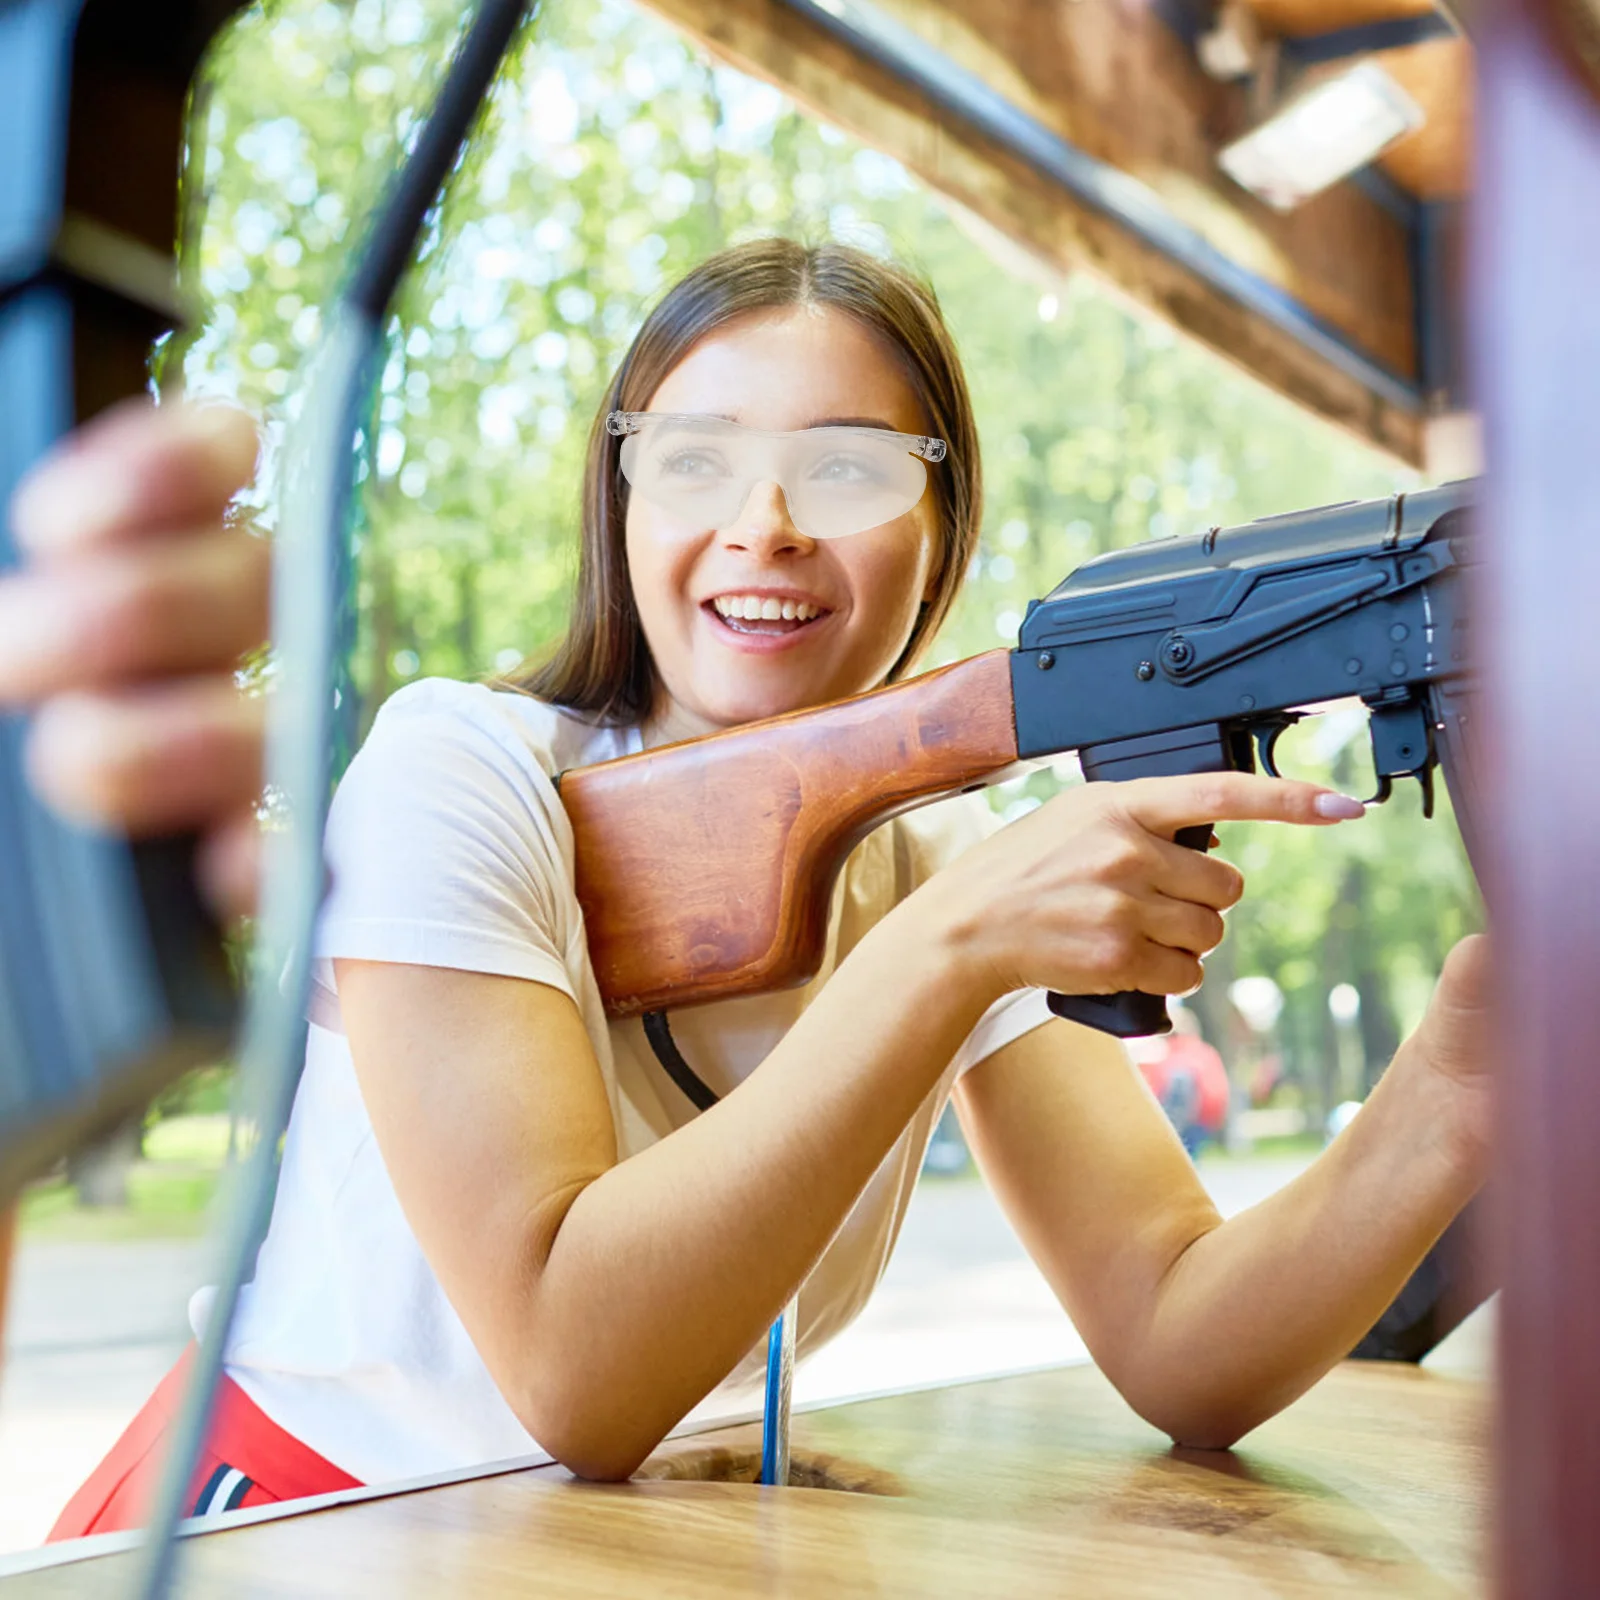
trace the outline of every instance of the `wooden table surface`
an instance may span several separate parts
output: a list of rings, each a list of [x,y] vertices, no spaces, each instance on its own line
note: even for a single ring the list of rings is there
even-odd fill
[[[1073,1367],[849,1404],[795,1418],[796,1454],[825,1458],[834,1475],[898,1493],[774,1490],[730,1482],[664,1480],[605,1486],[577,1483],[556,1467],[482,1478],[197,1537],[186,1542],[182,1594],[198,1596],[648,1596],[655,1600],[717,1600],[737,1596],[977,1596],[1170,1597],[1481,1596],[1487,1442],[1486,1389],[1479,1383],[1386,1364],[1346,1364],[1230,1454],[1175,1450],[1132,1414],[1093,1367]],[[6,1600],[123,1594],[133,1557],[115,1554],[7,1579]],[[759,1431],[748,1426],[668,1444],[647,1470],[680,1473],[702,1458],[749,1458]]]

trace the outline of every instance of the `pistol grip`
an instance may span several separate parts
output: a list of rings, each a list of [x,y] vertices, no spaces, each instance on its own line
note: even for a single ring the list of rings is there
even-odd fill
[[[1048,1002],[1051,1011],[1071,1022],[1081,1022],[1086,1027],[1095,1027],[1114,1038],[1147,1038],[1151,1034],[1170,1034],[1174,1022],[1166,1012],[1166,995],[1146,995],[1142,989],[1124,989],[1121,995],[1049,995]],[[1211,850],[1211,823],[1204,822],[1197,827],[1182,827],[1174,837],[1187,850]]]
[[[1116,1038],[1127,1039],[1163,1034],[1170,1032],[1171,1024],[1164,997],[1136,991],[1129,991],[1106,996],[1068,995],[1052,992],[1047,997],[1049,1009],[1057,1016],[1106,1033]]]
[[[1165,733],[1110,742],[1079,751],[1084,777],[1091,782],[1227,771],[1252,772],[1255,764],[1249,729],[1246,723],[1209,723],[1175,729]],[[1124,1039],[1167,1033],[1171,1026],[1164,996],[1131,991],[1107,996],[1068,996],[1051,993],[1047,1001],[1054,1014]],[[1211,824],[1178,830],[1176,843],[1206,852],[1210,846]]]
[[[1137,991],[1125,991],[1105,996],[1049,994],[1047,1000],[1050,1010],[1056,1015],[1123,1039],[1165,1034],[1172,1028],[1165,997]],[[1204,852],[1210,847],[1213,825],[1207,824],[1179,830],[1174,839],[1181,845]]]

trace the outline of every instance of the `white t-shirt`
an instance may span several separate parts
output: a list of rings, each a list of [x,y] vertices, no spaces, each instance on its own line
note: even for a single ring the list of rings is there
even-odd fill
[[[684,1125],[695,1113],[655,1060],[636,1019],[608,1023],[590,964],[573,883],[573,837],[550,776],[638,750],[637,729],[602,728],[528,697],[445,680],[425,680],[389,699],[334,798],[326,842],[332,885],[318,930],[308,1053],[287,1136],[274,1216],[230,1338],[226,1370],[277,1424],[365,1483],[415,1476],[529,1454],[539,1448],[502,1399],[402,1215],[364,1107],[341,1025],[333,957],[478,971],[539,981],[569,995],[579,1009],[608,1091],[621,1160]],[[672,1021],[682,1052],[712,1087],[724,1093],[761,1063],[840,960],[891,907],[988,828],[989,809],[974,796],[916,811],[875,831],[851,854],[835,891],[824,967],[803,989],[681,1010]],[[797,1331],[800,1355],[813,1351],[854,1319],[883,1271],[905,1212],[927,1142],[958,1073],[1048,1018],[1041,993],[1010,995],[985,1015],[868,1184],[803,1290]],[[757,1347],[695,1413],[708,1416],[753,1404],[764,1355]],[[203,1290],[192,1311],[201,1322],[209,1303]]]

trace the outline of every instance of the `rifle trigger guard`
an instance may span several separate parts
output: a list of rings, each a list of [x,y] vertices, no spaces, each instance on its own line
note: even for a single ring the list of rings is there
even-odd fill
[[[1419,770],[1399,775],[1417,778],[1422,791],[1422,814],[1425,819],[1432,819],[1435,808],[1434,768],[1430,765]],[[1379,775],[1375,794],[1361,803],[1369,809],[1388,802],[1393,796],[1393,778],[1388,775]]]

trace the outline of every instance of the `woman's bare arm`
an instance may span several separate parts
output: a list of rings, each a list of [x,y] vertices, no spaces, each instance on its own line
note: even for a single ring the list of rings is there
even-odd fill
[[[746,1082],[677,1133],[618,1163],[607,1095],[575,1005],[557,990],[521,979],[359,962],[336,962],[345,1025],[379,1145],[409,1223],[502,1393],[530,1433],[574,1471],[595,1478],[623,1478],[747,1352],[819,1258],[857,1196],[982,1011],[982,1000],[931,961],[899,961],[889,932],[863,962],[846,962],[828,985],[829,1005],[814,1005]]]
[[[1459,1058],[1482,1033],[1481,951],[1466,951],[1448,967],[1428,1023],[1406,1043],[1354,1122],[1312,1167],[1279,1193],[1223,1223],[1165,1118],[1115,1042],[1064,1023],[1034,1031],[969,1073],[957,1091],[958,1110],[983,1171],[1098,1362],[1137,1411],[1181,1442],[1210,1447],[1230,1444],[1304,1391],[1364,1336],[1481,1180],[1484,1164],[1479,1086]]]

